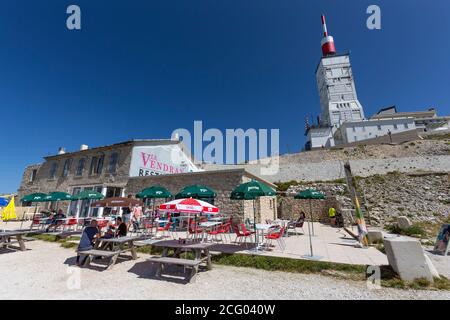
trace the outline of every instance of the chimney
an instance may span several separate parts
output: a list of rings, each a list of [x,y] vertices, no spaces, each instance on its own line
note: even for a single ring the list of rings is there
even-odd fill
[[[87,146],[89,145],[83,144],[80,146],[80,151],[83,151],[88,150],[89,147]]]
[[[61,147],[59,147],[58,151],[58,155],[61,155],[66,153],[65,150],[65,148]]]

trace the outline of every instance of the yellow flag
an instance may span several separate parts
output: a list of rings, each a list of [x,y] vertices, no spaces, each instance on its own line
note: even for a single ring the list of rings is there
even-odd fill
[[[15,206],[14,197],[12,197],[10,201],[6,207],[4,209],[2,215],[2,219],[3,221],[7,221],[12,219],[16,219],[17,217],[15,211]]]

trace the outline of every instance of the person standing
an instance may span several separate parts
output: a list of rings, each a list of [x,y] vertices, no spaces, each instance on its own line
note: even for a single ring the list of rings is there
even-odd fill
[[[132,221],[133,227],[133,231],[136,232],[139,230],[141,219],[143,214],[142,211],[142,207],[140,206],[136,206],[133,208]]]
[[[330,222],[331,226],[336,226],[336,211],[334,207],[330,207],[328,212],[330,220]]]
[[[127,226],[127,230],[130,226],[131,222],[131,216],[132,210],[130,206],[126,207],[122,207],[122,219],[121,219]],[[130,195],[128,195],[128,198],[130,199],[133,197]]]

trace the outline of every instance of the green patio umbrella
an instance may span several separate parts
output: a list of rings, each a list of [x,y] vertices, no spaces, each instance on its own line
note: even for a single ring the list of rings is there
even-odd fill
[[[44,200],[48,195],[44,193],[31,193],[33,194],[26,195],[20,200],[23,202],[31,202],[35,203],[39,202],[43,202]]]
[[[310,213],[311,218],[312,232],[314,236],[314,227],[313,223],[312,206],[312,200],[315,199],[319,200],[324,199],[325,199],[325,195],[322,193],[314,189],[307,189],[300,192],[293,197],[296,199],[309,199]],[[310,254],[311,252],[310,258],[314,258],[313,252],[310,223],[308,221],[308,226],[310,245]]]
[[[256,180],[252,180],[252,181],[242,184],[232,191],[230,198],[234,200],[253,200],[254,226],[255,233],[255,237],[256,251],[258,250],[258,239],[256,227],[256,209],[255,200],[262,196],[272,196],[276,195],[276,191],[264,184]]]
[[[69,194],[65,192],[51,192],[45,197],[43,201],[50,202],[66,201],[70,201],[72,200],[72,196]]]
[[[96,191],[92,190],[85,190],[73,196],[72,195],[71,200],[100,200],[104,198],[104,195]]]
[[[170,191],[163,187],[158,185],[157,185],[146,188],[137,194],[136,195],[137,198],[140,198],[144,200],[144,205],[146,199],[152,199],[153,207],[151,217],[151,222],[152,226],[153,226],[155,206],[155,199],[159,198],[161,199],[165,199],[170,198],[173,196]],[[152,237],[152,233],[153,227],[151,229],[150,237]]]
[[[137,198],[146,199],[164,198],[168,198],[172,197],[172,194],[165,188],[161,186],[157,185],[154,186],[146,188],[137,194],[136,195]]]
[[[20,200],[23,202],[28,202],[35,203],[35,212],[33,213],[32,222],[30,227],[30,231],[36,214],[37,208],[37,204],[38,202],[42,202],[46,201],[44,200],[48,195],[44,193],[33,193],[31,194],[26,195]],[[23,221],[23,219],[21,225],[20,229],[22,229]]]
[[[203,185],[192,185],[184,187],[179,193],[178,192],[175,196],[176,199],[186,198],[205,199],[211,199],[216,197],[217,195],[215,191],[208,187]]]
[[[72,201],[72,196],[69,194],[65,192],[51,192],[45,197],[43,201],[46,202],[56,202],[57,204],[56,210],[57,208],[58,210],[58,202],[61,201]]]

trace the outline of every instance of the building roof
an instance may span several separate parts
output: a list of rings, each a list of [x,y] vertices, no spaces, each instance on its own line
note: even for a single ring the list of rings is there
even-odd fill
[[[257,180],[273,188],[277,188],[276,185],[250,172],[244,168],[230,168],[228,169],[222,169],[208,170],[193,172],[178,173],[172,174],[152,176],[143,176],[129,177],[129,179],[136,179],[167,178],[167,179],[171,178],[175,178],[179,176],[189,176],[202,175],[221,174],[235,172],[240,172],[244,175],[252,179]]]
[[[396,106],[388,106],[390,107],[386,107],[381,109],[377,112],[377,115],[387,113],[397,113],[397,109]]]
[[[95,147],[93,148],[89,148],[85,150],[79,150],[68,152],[61,154],[52,155],[43,157],[47,160],[55,158],[69,156],[67,155],[74,156],[72,155],[87,153],[93,151],[98,151],[105,150],[128,145],[144,145],[142,146],[149,145],[166,145],[181,144],[182,142],[178,140],[166,139],[134,139],[126,141],[108,145]]]
[[[436,111],[434,110],[430,110],[426,111],[422,111],[402,112],[388,113],[382,114],[384,113],[378,113],[372,116],[370,119],[376,119],[397,118],[405,118],[409,117],[418,118],[432,118],[436,117]]]

